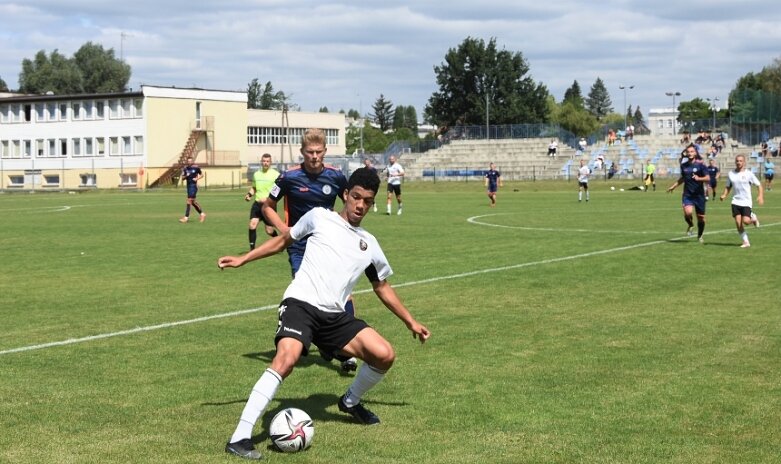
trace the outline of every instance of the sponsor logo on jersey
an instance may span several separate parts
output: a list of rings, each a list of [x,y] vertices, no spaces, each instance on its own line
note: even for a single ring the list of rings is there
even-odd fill
[[[322,193],[326,195],[329,195],[332,191],[331,186],[329,185],[324,185],[322,188]]]
[[[359,242],[359,247],[361,251],[366,251],[368,247],[368,245],[362,238]]]

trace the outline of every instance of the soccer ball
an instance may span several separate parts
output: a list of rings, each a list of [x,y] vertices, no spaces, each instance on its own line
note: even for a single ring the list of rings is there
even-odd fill
[[[272,441],[276,448],[283,452],[296,452],[304,450],[311,446],[315,431],[313,422],[311,418],[307,413],[300,409],[294,408],[286,408],[275,415],[270,424],[270,436]]]

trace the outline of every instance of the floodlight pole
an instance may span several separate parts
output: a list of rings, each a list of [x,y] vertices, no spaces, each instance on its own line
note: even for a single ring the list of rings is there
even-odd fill
[[[668,96],[672,96],[673,106],[673,111],[675,117],[677,114],[677,109],[675,105],[675,101],[676,97],[681,95],[681,93],[677,91],[672,91],[664,93]],[[676,135],[677,131],[677,118],[674,118],[673,127],[673,135]]]
[[[717,108],[716,104],[719,100],[718,96],[713,98],[714,99],[707,98],[705,99],[711,103],[712,117],[712,131],[715,131],[716,120],[716,116]]]
[[[624,125],[625,132],[628,127],[628,118],[627,114],[628,110],[627,101],[627,89],[629,89],[630,90],[634,88],[634,85],[627,86],[621,85],[619,85],[619,89],[623,90],[624,96],[624,113],[625,127]]]

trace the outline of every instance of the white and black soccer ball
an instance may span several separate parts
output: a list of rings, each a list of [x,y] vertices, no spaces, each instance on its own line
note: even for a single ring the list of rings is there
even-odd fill
[[[270,424],[270,436],[273,443],[276,448],[283,452],[296,452],[304,450],[310,447],[315,433],[314,425],[311,418],[307,413],[300,409],[294,408],[286,408],[275,415]]]

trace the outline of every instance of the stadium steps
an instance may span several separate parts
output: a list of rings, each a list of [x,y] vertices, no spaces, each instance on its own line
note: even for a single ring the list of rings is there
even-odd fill
[[[174,185],[178,182],[182,167],[184,166],[188,157],[194,157],[198,140],[204,132],[203,130],[192,130],[179,157],[178,161],[170,167],[159,177],[151,183],[150,182],[149,188],[153,188],[165,185]]]

